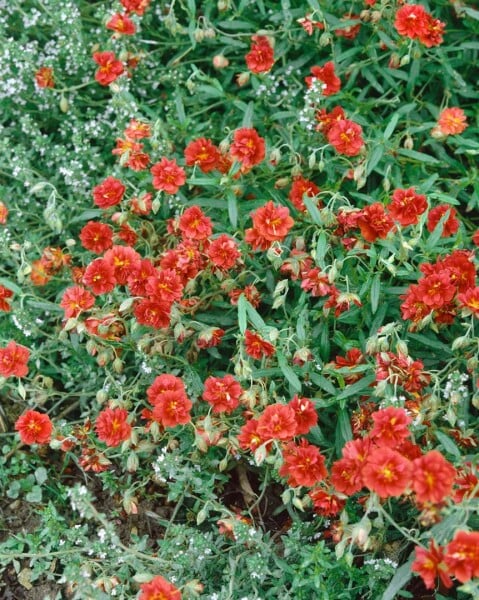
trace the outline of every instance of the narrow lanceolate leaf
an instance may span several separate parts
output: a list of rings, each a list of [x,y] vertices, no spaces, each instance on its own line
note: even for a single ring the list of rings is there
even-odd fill
[[[277,354],[278,364],[281,370],[292,389],[296,393],[301,392],[302,387],[301,383],[299,379],[293,370],[288,364],[286,357],[282,353],[278,352]]]
[[[313,199],[305,195],[303,198],[303,201],[313,221],[316,225],[321,225],[322,221],[320,213]]]
[[[381,288],[381,281],[380,274],[376,274],[373,279],[371,287],[371,310],[372,314],[375,314],[378,308]]]
[[[237,307],[238,305],[238,324],[241,335],[245,333],[247,326],[247,322],[246,303],[247,301],[243,294],[241,294],[238,300]]]
[[[237,229],[238,217],[238,212],[237,199],[233,192],[229,191],[227,196],[228,210],[228,214],[231,225],[233,229]]]

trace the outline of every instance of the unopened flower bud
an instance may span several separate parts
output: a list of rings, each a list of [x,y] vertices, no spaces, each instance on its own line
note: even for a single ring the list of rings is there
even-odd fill
[[[250,78],[250,72],[243,72],[239,74],[238,74],[236,78],[236,83],[241,87],[242,87],[248,83]]]
[[[373,23],[377,23],[382,17],[382,12],[377,10],[371,12],[371,16],[370,16],[372,24]]]
[[[225,68],[229,65],[229,61],[224,55],[218,54],[220,55],[215,55],[213,58],[213,66],[217,69],[221,69]]]
[[[414,147],[414,143],[412,138],[408,133],[403,143],[404,148],[408,150],[412,150]]]
[[[332,39],[332,37],[330,33],[324,32],[320,37],[319,41],[319,45],[322,47],[324,47],[330,44]]]
[[[60,109],[63,113],[67,113],[69,109],[69,105],[68,101],[65,96],[62,96],[59,103]]]
[[[282,189],[288,186],[290,181],[290,179],[286,177],[284,177],[277,180],[276,181],[274,185],[275,189]]]
[[[204,30],[204,37],[208,39],[212,39],[216,37],[216,33],[214,29],[210,27],[209,27]]]
[[[199,28],[197,28],[194,32],[194,37],[197,42],[200,43],[204,40],[205,37],[203,29]]]
[[[119,374],[122,373],[124,366],[122,361],[120,358],[116,357],[113,362],[112,364],[112,368],[114,371],[114,372]]]
[[[405,55],[400,59],[399,64],[400,67],[408,65],[410,62],[410,57],[409,55]]]
[[[131,452],[128,457],[127,460],[127,470],[129,473],[133,473],[137,471],[139,466],[139,461],[138,456],[135,452]]]
[[[96,394],[96,400],[98,403],[99,404],[104,404],[108,399],[108,395],[106,391],[104,390],[98,390]]]

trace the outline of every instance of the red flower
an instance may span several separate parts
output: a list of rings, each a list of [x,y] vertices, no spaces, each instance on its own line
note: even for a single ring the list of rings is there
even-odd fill
[[[106,51],[104,52],[95,52],[93,55],[93,60],[99,65],[99,69],[95,72],[95,79],[100,85],[106,86],[115,81],[124,71],[123,63],[119,60],[117,60],[113,52]]]
[[[419,292],[419,286],[412,284],[404,295],[400,296],[400,298],[405,301],[400,305],[403,320],[411,319],[415,324],[432,312],[433,309],[423,301],[422,293]]]
[[[445,23],[441,22],[440,20],[435,18],[430,14],[426,14],[426,18],[424,23],[418,33],[418,40],[428,48],[439,45],[443,42],[443,36],[445,27]]]
[[[204,385],[203,399],[213,406],[213,413],[231,413],[239,404],[240,397],[243,391],[240,385],[232,375],[226,375],[222,378],[211,376],[206,379]]]
[[[451,542],[446,546],[444,559],[450,573],[454,575],[461,583],[465,583],[474,577],[479,577],[479,532],[472,532],[458,531]]]
[[[335,360],[332,364],[332,367],[342,369],[349,368],[353,368],[362,364],[365,362],[364,356],[359,348],[352,348],[347,351],[344,357],[340,356],[336,356]],[[346,383],[350,384],[361,379],[363,373],[353,373],[350,375],[346,375],[342,374]]]
[[[181,593],[175,586],[160,576],[157,576],[148,583],[140,585],[141,593],[138,600],[181,600]]]
[[[42,444],[47,444],[50,442],[53,429],[53,425],[48,415],[32,410],[28,410],[18,418],[15,424],[15,428],[19,433],[22,443],[30,445],[35,443]]]
[[[131,426],[127,421],[128,413],[125,409],[115,408],[116,409],[107,408],[100,412],[96,420],[95,429],[99,440],[104,442],[109,446],[117,446],[126,440],[130,438],[131,432]]]
[[[426,305],[432,309],[439,309],[451,301],[454,297],[456,293],[456,287],[451,283],[448,271],[445,271],[439,274],[434,273],[420,279],[417,285],[417,294]]]
[[[288,478],[287,484],[292,487],[305,486],[310,487],[322,480],[327,476],[327,471],[325,465],[325,459],[316,446],[310,444],[303,438],[298,446],[292,442],[288,443],[283,450],[283,463],[279,471],[279,475]]]
[[[297,425],[295,417],[295,411],[290,405],[274,404],[266,407],[264,411],[258,420],[258,425],[257,432],[263,441],[268,441],[274,439],[287,441],[293,438],[296,434]]]
[[[1,225],[5,225],[7,221],[8,211],[8,209],[5,204],[1,201],[0,202],[0,223]]]
[[[5,287],[2,285],[0,285],[0,311],[8,312],[12,309],[8,301],[8,299],[12,297],[13,296],[13,292],[9,289]]]
[[[187,166],[198,166],[202,172],[207,173],[215,169],[217,166],[220,154],[219,150],[209,139],[203,138],[198,138],[190,142],[184,150],[184,155]]]
[[[175,159],[170,160],[163,156],[160,161],[152,166],[150,170],[153,176],[153,187],[156,189],[172,195],[177,193],[179,189],[186,181],[186,174],[183,168],[178,165]]]
[[[307,211],[303,201],[304,194],[308,197],[313,197],[320,193],[320,189],[311,181],[299,175],[299,176],[294,177],[291,189],[288,196],[293,205],[301,212]]]
[[[153,300],[167,304],[172,303],[178,300],[182,297],[184,287],[180,277],[174,269],[165,269],[161,270],[156,270],[154,275],[148,279],[145,288],[146,294]]]
[[[393,352],[381,352],[376,355],[376,380],[381,381],[385,380],[394,386],[401,385],[406,390],[410,392],[416,392],[420,390],[431,381],[429,374],[423,372],[424,364],[420,361],[415,361],[410,357],[399,352],[396,356]]]
[[[108,225],[100,222],[90,221],[81,230],[79,237],[83,247],[88,250],[97,254],[101,254],[111,247],[113,243],[113,229]]]
[[[313,503],[314,511],[318,514],[324,517],[333,517],[338,515],[343,509],[345,505],[345,500],[340,498],[336,495],[325,491],[320,488],[316,488],[309,491],[308,494]]]
[[[54,88],[55,85],[53,68],[47,67],[42,67],[36,71],[35,76],[35,80],[37,85],[41,88]]]
[[[256,308],[260,305],[261,301],[261,296],[258,290],[255,285],[246,285],[245,288],[235,288],[228,293],[230,300],[232,306],[237,306],[238,300],[242,293],[251,305]]]
[[[139,16],[142,16],[152,0],[120,0],[120,2],[127,12],[128,13],[133,12]]]
[[[122,241],[129,246],[133,246],[137,243],[138,235],[135,230],[126,223],[120,224],[120,230],[118,233],[118,238]]]
[[[110,30],[114,31],[119,34],[126,35],[133,35],[136,31],[136,27],[132,20],[125,14],[115,13],[106,24],[106,28]]]
[[[116,205],[120,203],[126,189],[121,181],[111,176],[109,176],[99,185],[93,188],[93,192],[94,204],[100,208],[105,209]]]
[[[151,213],[152,207],[152,193],[145,193],[140,196],[131,198],[131,211],[135,214],[145,216]]]
[[[155,300],[145,298],[141,300],[135,305],[134,312],[135,318],[139,324],[145,325],[155,329],[168,328],[170,324],[171,310],[171,303],[159,302]]]
[[[323,273],[318,267],[315,267],[302,274],[301,288],[304,290],[309,291],[313,297],[321,297],[330,293],[331,287],[327,274]]]
[[[0,348],[0,376],[5,377],[15,376],[18,377],[25,377],[28,373],[28,368],[27,363],[30,356],[30,350],[12,340],[9,342],[5,348]]]
[[[433,450],[418,458],[413,461],[413,472],[412,487],[416,495],[418,502],[422,503],[429,502],[438,504],[452,494],[452,488],[456,475],[456,470],[438,451]]]
[[[463,110],[457,107],[451,107],[443,110],[438,117],[438,128],[443,135],[454,135],[462,133],[468,127],[467,119]]]
[[[295,417],[297,425],[296,431],[296,435],[305,435],[318,423],[318,416],[313,402],[306,398],[301,398],[295,395],[289,403],[289,405],[295,412]]]
[[[387,498],[393,496],[400,496],[410,484],[412,473],[412,466],[410,461],[405,458],[398,452],[389,448],[381,447],[370,452],[367,458],[366,463],[362,471],[364,485],[377,494],[382,498]]]
[[[135,140],[140,139],[147,138],[151,136],[151,128],[149,124],[145,122],[139,121],[136,119],[131,119],[130,123],[124,131],[124,135],[129,139]]]
[[[274,205],[272,201],[268,201],[264,206],[258,208],[252,215],[253,227],[259,234],[263,238],[269,242],[282,241],[286,236],[294,224],[294,220],[290,216],[288,207]]]
[[[259,421],[255,419],[249,419],[242,427],[238,436],[238,441],[241,449],[245,450],[249,450],[254,453],[258,447],[261,446],[264,441],[261,436],[258,432],[258,427]]]
[[[141,257],[135,250],[130,247],[126,246],[115,245],[105,253],[103,259],[106,263],[110,264],[114,272],[114,278],[117,284],[122,285],[126,285],[129,277],[133,274],[137,272],[141,265]]]
[[[384,447],[395,448],[405,439],[411,434],[407,426],[412,422],[412,418],[407,415],[405,410],[401,408],[389,407],[374,412],[371,416],[374,422],[374,426],[370,433],[370,438],[379,446]]]
[[[331,127],[335,122],[343,120],[346,118],[345,113],[342,107],[337,106],[332,109],[330,113],[327,112],[326,109],[320,109],[316,114],[316,119],[319,123],[316,128],[317,131],[321,131],[326,137]]]
[[[459,222],[456,216],[457,213],[454,207],[444,204],[443,205],[439,205],[429,211],[427,222],[427,230],[432,233],[443,216],[449,211],[449,216],[443,224],[443,228],[441,237],[449,237],[455,234],[459,228]]]
[[[184,391],[164,391],[155,402],[152,414],[154,420],[158,421],[164,427],[174,427],[181,424],[188,424],[191,420],[191,416],[190,411],[192,407],[192,403],[187,397]]]
[[[216,267],[223,270],[231,269],[237,265],[238,259],[242,256],[238,249],[237,242],[232,238],[225,234],[221,234],[218,238],[214,239],[207,248],[207,255],[212,264]]]
[[[348,458],[341,458],[333,463],[331,470],[331,482],[337,491],[345,494],[349,496],[357,492],[363,487],[362,470],[363,466],[361,462]]]
[[[225,332],[223,329],[210,327],[201,332],[198,336],[197,340],[197,344],[198,348],[203,349],[214,347],[220,343]]]
[[[396,13],[394,25],[399,34],[413,39],[417,38],[420,30],[421,31],[425,29],[427,17],[427,13],[423,6],[419,5],[411,5],[407,4],[399,8]]]
[[[337,29],[333,31],[337,36],[346,38],[347,39],[354,39],[358,34],[360,30],[361,24],[359,21],[356,25],[349,25],[343,28]],[[354,15],[350,14],[345,16],[342,20],[346,20],[348,21],[357,19],[358,21],[362,18],[358,15]]]
[[[430,540],[429,549],[418,547],[415,548],[415,559],[411,566],[411,570],[419,574],[423,581],[427,589],[434,589],[438,575],[444,587],[449,588],[454,584],[448,574],[448,567],[444,560],[444,548],[437,546],[434,540]]]
[[[427,205],[426,196],[415,192],[413,187],[406,189],[397,189],[393,192],[391,204],[387,207],[392,218],[402,226],[416,225],[419,221],[419,216],[427,210]]]
[[[86,286],[90,287],[92,291],[95,295],[106,294],[113,290],[116,284],[115,273],[114,268],[111,263],[103,258],[98,258],[89,264],[86,268],[82,281]]]
[[[138,268],[129,275],[127,283],[131,295],[136,296],[147,296],[146,287],[147,283],[150,277],[154,276],[157,272],[152,262],[148,259],[142,259]]]
[[[275,354],[275,347],[270,343],[263,339],[260,335],[249,330],[246,329],[244,338],[245,348],[246,353],[253,358],[258,359],[258,360],[266,356],[268,357]]]
[[[182,236],[186,240],[196,240],[200,241],[205,240],[211,235],[213,229],[211,219],[205,215],[200,207],[196,205],[193,205],[186,209],[181,216],[178,223]]]
[[[265,140],[258,135],[257,131],[253,128],[241,128],[234,131],[233,142],[230,148],[230,153],[232,157],[242,164],[243,167],[250,168],[260,163],[265,157]]]
[[[457,299],[462,309],[467,313],[475,315],[477,317],[479,317],[479,287],[474,287],[476,288],[469,289],[465,292],[457,296]]]
[[[365,240],[372,243],[378,239],[385,239],[394,226],[392,218],[385,211],[384,206],[378,202],[367,206],[362,210],[357,220],[357,224],[361,231],[361,233]]]
[[[153,406],[160,402],[163,394],[170,391],[179,392],[186,395],[185,387],[183,381],[179,377],[169,374],[163,374],[156,377],[152,384],[151,384],[147,390],[147,394],[148,400]]]
[[[246,64],[249,70],[254,73],[262,73],[270,71],[274,63],[274,50],[266,36],[254,35],[252,39],[250,51],[245,57]]]
[[[95,303],[95,298],[90,292],[81,286],[73,286],[65,290],[60,303],[60,306],[64,309],[66,318],[76,318],[82,311],[87,310],[93,307]]]
[[[348,156],[355,156],[359,154],[364,145],[361,126],[348,119],[344,119],[335,122],[332,124],[327,133],[328,142],[333,146],[338,153]]]
[[[331,61],[327,61],[322,67],[318,66],[313,66],[311,69],[311,76],[306,77],[305,81],[309,89],[318,79],[322,84],[322,92],[324,96],[332,95],[340,91],[341,87],[341,81],[335,73],[334,63]]]

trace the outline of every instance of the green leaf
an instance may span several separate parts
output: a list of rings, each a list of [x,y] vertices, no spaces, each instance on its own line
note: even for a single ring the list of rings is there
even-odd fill
[[[310,376],[311,381],[320,388],[329,394],[333,396],[337,395],[338,391],[331,382],[321,375],[316,373],[311,373]]]
[[[461,12],[463,12],[467,15],[476,20],[479,20],[479,11],[469,7],[463,6],[461,4],[460,8]]]
[[[34,475],[37,482],[40,486],[47,481],[48,477],[48,475],[47,471],[45,467],[40,467],[35,470],[35,471]]]
[[[185,123],[186,119],[185,111],[182,96],[179,90],[177,89],[176,89],[174,97],[176,110],[179,122],[183,125]]]
[[[8,279],[1,277],[0,278],[0,285],[1,285],[7,288],[16,294],[19,295],[22,293],[22,289],[15,283]]]
[[[400,116],[400,112],[398,111],[394,113],[389,122],[384,132],[384,140],[388,140],[391,136],[395,129],[398,122]]]
[[[242,127],[245,128],[251,128],[253,125],[253,120],[254,102],[252,101],[248,103],[248,104],[242,120]]]
[[[278,364],[281,370],[289,384],[291,388],[294,393],[300,393],[302,388],[301,382],[288,363],[285,356],[280,352],[278,350],[277,354]]]
[[[346,442],[350,441],[353,437],[351,428],[349,412],[345,409],[340,409],[338,413],[338,418],[336,426],[336,434],[335,436],[336,448],[338,455],[339,455]]]
[[[391,580],[388,586],[381,599],[382,600],[394,600],[399,592],[413,576],[413,574],[411,570],[411,566],[413,562],[415,557],[415,553],[412,553],[409,558],[407,562],[397,569],[395,574]]]
[[[238,305],[238,324],[241,334],[245,333],[247,326],[247,321],[246,304],[247,300],[243,294],[241,294],[238,300],[237,307]]]
[[[417,161],[421,163],[435,164],[439,164],[441,161],[434,157],[428,154],[411,150],[401,148],[396,152],[400,155]]]
[[[461,452],[451,438],[440,431],[436,430],[434,434],[437,439],[443,447],[446,452],[456,457],[457,458],[461,458]]]
[[[337,400],[341,401],[346,399],[352,396],[358,395],[362,391],[369,387],[369,385],[375,380],[375,376],[373,373],[372,375],[365,377],[358,381],[352,384],[346,386],[344,390],[337,396]]]
[[[27,502],[34,503],[40,503],[42,500],[42,490],[40,486],[38,485],[34,485],[31,490],[31,491],[26,494],[25,498]]]
[[[317,225],[322,225],[322,221],[320,213],[314,201],[311,197],[304,195],[303,197],[303,201],[311,217],[313,222]]]
[[[371,290],[370,294],[371,298],[371,311],[374,316],[378,308],[381,288],[381,278],[378,272],[374,277],[371,286]]]
[[[228,215],[232,227],[235,229],[237,228],[238,218],[238,210],[237,199],[235,195],[232,191],[228,191],[227,198]]]
[[[380,161],[384,153],[384,145],[380,143],[377,143],[374,148],[367,162],[366,175],[367,177],[371,173]]]

